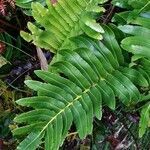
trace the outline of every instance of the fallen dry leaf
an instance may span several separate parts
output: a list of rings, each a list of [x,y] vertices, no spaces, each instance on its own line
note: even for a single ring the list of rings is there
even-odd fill
[[[39,48],[37,46],[36,51],[37,49],[37,55],[39,59],[42,71],[43,70],[48,70],[48,63],[45,56],[44,57],[43,51]]]

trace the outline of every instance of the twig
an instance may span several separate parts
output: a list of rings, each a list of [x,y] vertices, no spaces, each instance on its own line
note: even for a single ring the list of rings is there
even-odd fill
[[[20,29],[12,25],[5,21],[1,19],[0,20],[0,24],[2,24],[9,27],[14,29],[20,31]]]
[[[14,86],[11,84],[7,83],[8,85],[17,91],[19,91],[23,93],[31,94],[32,93],[18,88]]]
[[[0,96],[9,88],[11,84],[12,84],[18,79],[25,74],[25,73],[34,68],[34,66],[30,68],[29,68],[23,72],[18,76],[17,75],[17,79],[16,77],[10,84],[9,82],[9,86],[5,86],[7,87],[3,90],[4,91],[0,93]],[[40,64],[39,62],[38,64]]]
[[[109,13],[106,17],[106,19],[104,19],[103,23],[105,24],[109,23],[109,22],[111,19],[112,18],[115,7],[116,6],[111,6],[111,9]]]
[[[17,47],[16,47],[13,45],[3,40],[0,40],[2,42],[9,46],[10,46],[16,49],[30,57],[35,60],[35,58],[31,55],[27,53],[21,49]]]

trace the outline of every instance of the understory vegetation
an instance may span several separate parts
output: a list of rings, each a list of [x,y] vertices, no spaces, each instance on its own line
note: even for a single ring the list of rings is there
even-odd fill
[[[150,85],[150,0],[33,0],[1,0],[0,3],[0,150],[37,150],[73,150],[142,150],[148,150],[150,147]]]

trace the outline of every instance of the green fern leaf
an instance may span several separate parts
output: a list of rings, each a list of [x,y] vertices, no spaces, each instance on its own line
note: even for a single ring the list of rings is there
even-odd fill
[[[129,26],[121,27],[124,32],[134,36],[130,37],[126,37],[122,42],[122,48],[126,50],[125,52],[121,49],[110,26],[102,25],[103,26],[98,25],[94,19],[97,13],[104,10],[97,5],[104,2],[106,0],[86,0],[82,1],[76,0],[59,0],[56,4],[52,5],[49,0],[47,0],[47,8],[38,3],[32,3],[32,14],[36,21],[36,24],[28,23],[28,27],[31,33],[21,32],[21,35],[29,42],[31,41],[39,47],[47,49],[55,53],[57,52],[56,61],[50,66],[50,70],[55,70],[55,73],[44,71],[35,71],[36,75],[44,81],[42,82],[30,80],[25,82],[27,86],[37,92],[37,96],[34,97],[24,98],[17,101],[18,105],[29,107],[34,109],[19,115],[13,120],[22,125],[13,131],[14,135],[18,136],[22,135],[27,137],[19,144],[18,149],[23,150],[35,150],[42,142],[46,150],[57,150],[62,144],[73,122],[74,123],[80,138],[84,138],[87,134],[91,134],[93,126],[93,116],[101,120],[102,114],[102,107],[105,105],[114,110],[116,105],[116,98],[125,105],[129,106],[133,106],[142,100],[141,94],[136,86],[148,87],[150,83],[150,72],[149,68],[150,62],[149,58],[150,58],[148,49],[150,48],[148,38],[144,42],[140,35],[141,32],[144,37],[148,37],[149,29],[147,20],[139,20],[143,17],[137,18],[135,24],[142,24],[142,27],[136,26],[136,28]],[[146,120],[149,119],[149,106],[142,109],[139,135],[142,136],[147,128]],[[128,65],[123,54],[128,52],[133,53],[134,55],[129,66]],[[103,42],[97,40],[102,38],[103,35]],[[106,34],[102,34],[104,29]],[[136,42],[140,39],[141,43]]]
[[[38,136],[39,133],[37,132],[33,132],[31,133],[30,133],[24,141],[18,146],[17,150],[23,150],[21,149],[27,150],[32,149],[36,149],[41,141],[41,140],[43,137],[43,135]]]
[[[148,57],[150,57],[150,53],[148,49],[149,47],[149,41],[147,40],[150,34],[150,29],[147,28],[143,26],[129,25],[126,25],[122,26],[117,27],[122,31],[128,35],[132,35],[134,36],[125,37],[127,38],[123,39],[121,43],[122,43],[121,47],[128,51],[134,54],[133,58],[132,59],[136,60],[142,57],[150,58]]]
[[[138,102],[140,99],[140,94],[138,90],[135,85],[131,82],[127,75],[119,71],[120,67],[117,68],[115,64],[115,57],[111,50],[107,49],[101,42],[95,41],[91,39],[80,36],[78,39],[82,39],[79,44],[77,48],[73,51],[67,50],[62,50],[58,52],[59,57],[59,61],[54,63],[51,67],[56,68],[58,73],[64,74],[65,78],[53,73],[44,71],[36,71],[37,76],[46,82],[44,83],[37,81],[26,81],[26,84],[31,88],[37,92],[38,96],[29,98],[24,98],[17,101],[18,104],[24,106],[32,107],[35,109],[25,113],[21,114],[15,118],[15,121],[19,123],[25,123],[25,126],[15,129],[14,132],[15,135],[26,135],[33,132],[33,133],[40,132],[36,135],[35,139],[41,139],[41,136],[44,135],[45,149],[51,150],[58,149],[67,135],[68,131],[73,121],[76,126],[77,132],[82,139],[88,134],[92,132],[93,125],[92,124],[94,115],[100,120],[102,116],[102,107],[103,103],[112,109],[116,108],[115,107],[115,97],[118,97],[121,101],[123,103],[127,105],[131,105]],[[90,49],[82,46],[83,43],[88,43],[94,46]],[[113,58],[111,62],[107,57],[107,56]],[[28,141],[27,146],[31,142],[25,139],[25,141]],[[110,69],[109,71],[107,68],[108,64]],[[104,49],[107,51],[104,54]],[[22,145],[23,141],[20,145]]]
[[[67,43],[69,38],[72,37],[85,33],[89,36],[95,39],[102,39],[102,37],[101,33],[104,33],[104,31],[100,25],[96,23],[95,18],[95,14],[99,11],[104,11],[104,9],[100,9],[98,6],[99,3],[103,3],[106,1],[104,0],[87,0],[83,1],[73,0],[66,1],[68,0],[58,0],[57,4],[52,5],[49,0],[47,0],[47,4],[48,8],[45,7],[39,3],[32,3],[32,14],[37,23],[41,25],[44,29],[45,30],[39,29],[41,28],[37,27],[31,23],[28,23],[28,27],[31,32],[31,35],[30,33],[26,33],[22,30],[21,34],[24,39],[28,41],[32,41],[33,43],[39,47],[43,48],[48,49],[53,52],[57,52],[55,51],[61,49]]]
[[[146,80],[144,76],[142,75],[144,74],[142,74],[137,70],[129,68],[122,68],[119,70],[133,82],[133,83],[142,87],[148,87],[149,85],[148,80]],[[137,77],[138,75],[138,79],[137,81]]]
[[[123,25],[125,26],[121,26],[118,28],[124,32],[129,35],[133,35],[134,36],[129,36],[122,40],[121,45],[122,48],[129,52],[133,54],[131,61],[132,61],[130,65],[131,66],[137,66],[141,68],[140,70],[143,69],[142,73],[143,72],[147,77],[149,82],[150,70],[149,68],[150,64],[150,50],[149,52],[150,47],[150,43],[148,39],[150,33],[150,29],[143,26],[137,26],[127,25]]]
[[[144,1],[140,1],[137,3],[133,3],[137,0],[133,0],[128,4],[131,4],[133,8],[136,8],[136,10],[127,12],[126,15],[127,21],[137,25],[129,25],[119,26],[119,29],[125,33],[126,33],[127,37],[121,41],[121,47],[133,55],[131,59],[130,67],[133,67],[137,70],[129,70],[125,68],[124,67],[122,71],[120,71],[130,78],[131,81],[141,86],[145,86],[149,87],[150,84],[150,68],[149,70],[150,62],[150,50],[149,52],[150,46],[149,38],[150,32],[150,27],[148,13],[149,15],[148,9],[149,11],[150,2],[146,0]],[[141,112],[140,116],[141,116],[139,124],[139,137],[141,137],[145,134],[146,130],[149,125],[150,121],[150,107],[149,102],[147,102],[142,109]],[[138,81],[135,82],[135,75],[134,77],[131,75],[139,74],[138,77]],[[140,100],[148,100],[150,95],[146,95],[145,97]],[[125,16],[122,15],[124,14],[119,14],[125,19],[126,21]],[[147,88],[149,94],[149,88],[148,89]]]
[[[32,2],[38,2],[42,4],[43,6],[47,5],[45,4],[45,0],[16,0],[15,3],[16,1],[16,5],[20,7],[26,15],[32,16],[31,7]]]
[[[142,108],[141,112],[141,116],[139,126],[139,137],[142,137],[146,131],[147,127],[149,127],[150,123],[150,104],[148,103]]]

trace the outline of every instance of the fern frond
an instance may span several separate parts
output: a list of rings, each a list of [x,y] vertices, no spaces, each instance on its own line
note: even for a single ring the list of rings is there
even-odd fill
[[[135,36],[131,36],[124,39],[121,43],[122,43],[122,47],[126,50],[127,50],[135,55],[135,56],[133,57],[138,56],[138,58],[144,57],[150,59],[150,50],[149,52],[150,47],[150,43],[148,38],[150,34],[150,29],[144,27],[136,26],[133,27],[132,25],[126,25],[119,28],[121,29],[127,33]]]
[[[35,25],[31,24],[33,23],[28,23],[28,27],[31,32],[31,34],[22,31],[21,34],[24,39],[28,41],[32,41],[33,43],[39,47],[43,48],[56,52],[56,50],[62,49],[62,48],[68,41],[70,37],[72,37],[85,33],[89,36],[95,39],[102,39],[102,35],[100,34],[104,32],[104,31],[100,25],[96,23],[95,18],[95,14],[99,13],[100,12],[105,10],[97,5],[100,3],[104,3],[106,1],[104,0],[86,0],[82,1],[76,0],[59,0],[55,5],[51,4],[49,0],[47,0],[47,4],[48,8],[45,7],[39,3],[32,3],[32,14],[37,23],[40,24],[40,28]],[[45,29],[40,29],[41,27]]]
[[[121,47],[128,52],[132,54],[131,63],[128,65],[133,68],[133,67],[137,69],[135,70],[141,73],[147,81],[145,82],[138,74],[138,76],[142,82],[143,83],[137,83],[141,86],[143,86],[147,85],[147,89],[145,94],[147,93],[146,97],[145,95],[147,102],[140,111],[140,115],[139,130],[139,137],[142,137],[145,133],[150,121],[150,111],[149,96],[150,88],[149,90],[150,80],[150,40],[149,42],[150,28],[149,17],[148,17],[150,6],[150,1],[148,0],[144,0],[136,1],[138,0],[133,0],[132,2],[128,1],[128,4],[132,6],[134,10],[122,13],[119,13],[115,18],[116,21],[120,23],[123,24],[125,22],[132,24],[133,25],[125,25],[117,27],[123,32],[126,33],[126,37],[121,41]],[[123,72],[127,75],[130,72]],[[128,77],[133,81],[130,77],[130,74]],[[125,20],[124,21],[120,22],[121,20]],[[116,0],[114,0],[115,3]],[[121,1],[120,4],[122,3],[123,4]]]
[[[148,38],[150,34],[150,29],[148,28],[147,27],[148,20],[146,21],[145,19],[145,22],[143,22],[142,21],[141,26],[132,25],[128,25],[120,26],[119,27],[120,30],[127,34],[127,37],[122,40],[121,43],[121,47],[125,50],[131,53],[132,53],[133,56],[132,57],[130,66],[139,66],[136,68],[140,69],[141,73],[142,71],[144,75],[148,77],[146,77],[150,84],[150,68],[149,70],[150,62],[150,53],[149,48],[150,50],[150,45],[149,38]],[[148,18],[142,17],[139,18],[146,19],[147,19]]]
[[[74,121],[74,123],[79,135],[82,138],[91,133],[93,128],[92,124],[94,116],[101,120],[102,114],[102,105],[104,104],[113,109],[115,109],[115,98],[118,97],[121,102],[129,106],[137,103],[141,99],[140,93],[135,85],[133,84],[137,78],[136,73],[138,72],[143,82],[136,82],[137,85],[141,84],[148,85],[147,81],[141,73],[130,68],[125,68],[119,64],[119,60],[113,52],[106,47],[105,47],[103,43],[84,36],[80,36],[77,38],[72,38],[71,41],[75,48],[73,51],[67,50],[60,50],[58,54],[59,61],[54,63],[51,67],[56,69],[58,74],[44,71],[35,71],[38,77],[45,81],[45,83],[30,80],[25,82],[27,85],[38,93],[38,96],[28,98],[24,98],[17,101],[19,105],[31,107],[35,109],[14,118],[16,122],[25,124],[24,126],[14,130],[14,135],[25,135],[29,134],[25,140],[20,144],[19,148],[25,150],[24,145],[26,145],[26,149],[29,150],[38,146],[37,141],[44,141],[46,150],[53,150],[58,149],[67,135],[68,131]],[[58,73],[62,74],[66,77],[61,77]],[[131,76],[131,72],[135,74]],[[129,69],[128,73],[125,71]]]

